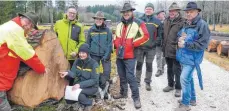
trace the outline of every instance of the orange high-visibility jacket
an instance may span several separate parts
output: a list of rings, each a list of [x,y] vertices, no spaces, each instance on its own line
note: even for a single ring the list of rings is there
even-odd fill
[[[0,26],[0,91],[6,91],[10,89],[11,89],[18,72],[20,61],[24,62],[34,70],[38,73],[43,73],[45,72],[45,68],[44,66],[39,59],[31,45],[29,44],[28,43],[25,37],[24,31],[20,22],[20,19],[21,18],[17,17],[12,20]]]

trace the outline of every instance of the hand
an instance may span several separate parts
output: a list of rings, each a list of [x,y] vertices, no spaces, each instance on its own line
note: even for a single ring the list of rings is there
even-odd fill
[[[63,78],[67,75],[68,75],[68,72],[58,72],[60,73],[60,77]]]
[[[73,57],[71,58],[75,58],[77,54],[76,52],[72,52],[69,54]]]
[[[178,44],[179,48],[184,48],[185,46],[185,41],[183,40],[181,41],[179,41]]]
[[[181,36],[178,41],[178,42],[183,41],[184,41],[187,36],[185,35],[186,36]]]
[[[76,90],[80,88],[80,85],[79,84],[76,84],[72,87],[72,91]]]
[[[101,57],[103,58],[100,60],[105,61],[106,61],[106,58],[105,57]]]
[[[47,69],[46,67],[45,70],[44,74],[47,74],[49,71],[48,67]]]

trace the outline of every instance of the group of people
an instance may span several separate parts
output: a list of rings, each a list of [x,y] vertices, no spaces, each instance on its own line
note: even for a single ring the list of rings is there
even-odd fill
[[[199,65],[202,62],[204,51],[208,44],[210,33],[207,23],[200,16],[201,9],[197,7],[196,2],[189,2],[184,10],[185,16],[181,15],[181,9],[175,1],[169,8],[169,12],[168,17],[165,17],[166,11],[162,10],[154,14],[154,4],[148,3],[145,7],[145,12],[143,16],[139,18],[134,17],[133,11],[136,10],[129,3],[125,3],[121,11],[122,17],[120,22],[116,28],[115,36],[113,37],[111,30],[104,24],[106,19],[102,11],[98,11],[93,18],[95,22],[88,32],[87,37],[84,34],[84,26],[77,20],[78,13],[75,7],[69,7],[66,12],[62,20],[58,20],[55,24],[54,29],[64,51],[64,53],[70,64],[71,70],[64,72],[59,72],[61,78],[69,79],[69,85],[72,86],[72,90],[82,89],[78,101],[85,107],[84,111],[90,111],[91,107],[95,102],[88,97],[95,95],[98,91],[98,87],[103,88],[103,83],[110,80],[111,66],[111,55],[114,47],[117,59],[116,60],[118,74],[120,81],[120,93],[113,96],[114,99],[127,98],[128,83],[130,87],[135,108],[137,109],[141,108],[139,87],[141,87],[142,66],[145,60],[146,68],[145,77],[144,81],[146,90],[151,92],[151,81],[153,70],[152,64],[156,54],[157,61],[157,72],[154,76],[159,77],[164,73],[164,66],[166,61],[167,67],[167,72],[168,84],[162,91],[169,92],[175,89],[175,97],[180,97],[182,94],[182,99],[178,101],[180,104],[174,111],[187,111],[191,110],[189,105],[196,106],[196,98],[193,77],[193,71],[196,67],[198,74],[200,87],[203,89],[201,71]],[[39,17],[33,12],[28,12],[20,15],[0,26],[0,55],[0,111],[10,111],[11,108],[7,99],[6,92],[11,89],[18,70],[20,61],[24,62],[39,74],[46,74],[46,67],[40,61],[32,47],[28,43],[25,37],[33,28],[38,29],[36,25]],[[69,104],[74,104],[76,101],[65,100]],[[100,71],[99,65],[102,64],[103,72]]]

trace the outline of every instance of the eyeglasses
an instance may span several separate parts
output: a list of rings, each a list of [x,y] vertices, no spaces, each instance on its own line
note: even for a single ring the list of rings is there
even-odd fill
[[[71,12],[67,12],[71,15],[76,15],[78,13]]]

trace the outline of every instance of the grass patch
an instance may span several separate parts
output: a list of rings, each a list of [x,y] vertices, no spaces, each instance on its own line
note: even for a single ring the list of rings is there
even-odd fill
[[[219,32],[222,32],[229,33],[229,24],[224,24],[224,26],[223,24],[221,28],[220,25],[216,25],[215,30]],[[210,30],[212,31],[213,27],[213,25],[209,25]]]
[[[204,57],[211,62],[223,68],[228,71],[229,71],[229,58],[225,56],[218,56],[217,53],[213,52],[209,52],[205,51],[205,53]]]

